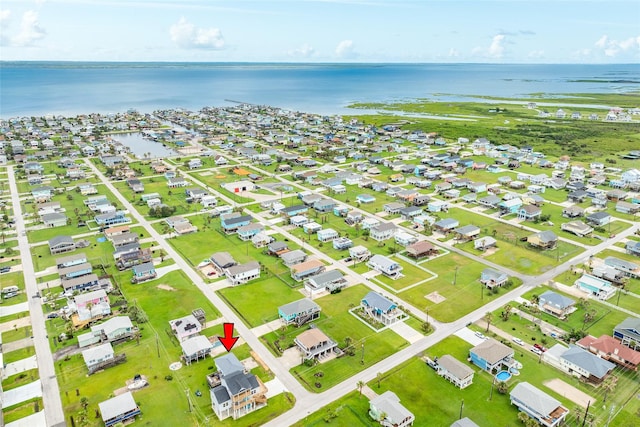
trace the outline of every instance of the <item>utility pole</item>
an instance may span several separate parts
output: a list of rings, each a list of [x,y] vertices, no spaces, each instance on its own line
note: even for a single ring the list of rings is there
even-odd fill
[[[460,409],[459,415],[459,419],[463,418],[462,417],[462,415],[464,404],[464,399],[462,399]]]
[[[584,417],[582,425],[582,427],[584,427],[586,423],[586,421],[588,414],[591,401],[589,399],[587,406],[585,410]]]
[[[364,365],[364,352],[365,346],[363,341],[361,348],[361,365]]]
[[[456,265],[454,273],[454,278],[453,283],[454,287],[456,285],[457,277],[458,266]]]

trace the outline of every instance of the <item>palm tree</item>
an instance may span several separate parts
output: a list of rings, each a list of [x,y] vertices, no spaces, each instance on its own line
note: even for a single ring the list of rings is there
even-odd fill
[[[612,375],[608,375],[602,383],[601,386],[604,390],[603,403],[606,402],[609,393],[614,391],[617,386],[617,380],[618,378]]]
[[[526,426],[527,421],[531,418],[524,412],[519,412],[518,415],[518,420],[525,424]]]
[[[362,390],[365,385],[365,383],[361,380],[357,382],[357,387],[359,391],[359,394],[362,395]]]
[[[490,328],[491,323],[493,316],[492,312],[489,311],[485,313],[484,319],[487,323],[486,332],[488,332]]]

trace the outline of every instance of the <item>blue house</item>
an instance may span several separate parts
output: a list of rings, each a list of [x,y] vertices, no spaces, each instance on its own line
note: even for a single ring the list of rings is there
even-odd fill
[[[125,216],[125,211],[117,211],[111,213],[103,214],[95,216],[95,220],[97,224],[101,227],[127,223],[132,222],[129,218]]]
[[[61,279],[65,280],[66,279],[70,279],[78,277],[85,275],[91,274],[92,270],[92,267],[90,263],[86,262],[86,263],[79,264],[67,267],[59,268],[58,273]]]
[[[260,224],[256,223],[245,225],[237,229],[237,233],[240,239],[244,241],[250,240],[253,237],[259,233],[264,230],[264,226]]]
[[[342,217],[346,216],[349,211],[349,207],[340,205],[333,207],[333,211],[334,215],[339,216],[337,217]]]
[[[288,207],[285,208],[281,210],[281,213],[283,213],[290,217],[303,214],[307,212],[308,212],[308,208],[306,205],[302,204],[300,205],[296,205]]]
[[[251,223],[252,217],[248,215],[238,216],[230,217],[224,216],[221,220],[221,225],[224,231],[228,233],[233,232],[242,227]]]
[[[356,201],[360,203],[372,203],[376,200],[374,196],[367,194],[361,194],[356,196]]]
[[[313,205],[313,207],[316,211],[321,212],[328,212],[332,210],[336,206],[336,202],[330,199],[323,198],[320,200],[316,201]]]
[[[320,315],[321,307],[308,298],[303,298],[303,299],[291,302],[278,308],[279,317],[284,321],[286,325],[294,324],[300,326],[310,321],[317,319]]]
[[[135,265],[132,270],[133,274],[131,281],[133,283],[139,283],[143,281],[152,279],[157,276],[154,266],[152,262],[148,262],[137,265]]]
[[[397,309],[397,304],[378,293],[371,290],[361,301],[361,304],[366,314],[385,325],[389,325],[401,320],[405,316],[403,312]]]
[[[505,200],[499,203],[498,206],[502,212],[507,213],[517,213],[520,209],[522,205],[522,200],[519,198],[514,198],[509,200]]]
[[[472,363],[484,370],[494,374],[503,369],[508,369],[518,363],[513,359],[514,353],[513,349],[492,338],[488,338],[478,345],[470,350],[470,358]]]
[[[463,159],[458,162],[459,165],[466,168],[472,167],[474,162],[472,159]]]
[[[632,255],[639,256],[640,256],[640,242],[634,241],[628,241],[626,244],[625,248],[627,252],[628,253]]]

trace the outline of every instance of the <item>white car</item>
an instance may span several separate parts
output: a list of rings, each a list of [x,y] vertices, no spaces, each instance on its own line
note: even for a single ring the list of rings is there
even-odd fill
[[[481,339],[486,339],[486,336],[480,332],[475,332],[475,336],[476,336]]]
[[[531,350],[534,354],[539,355],[541,355],[543,353],[540,349],[533,347],[532,346]]]
[[[517,344],[521,346],[524,346],[525,345],[523,341],[520,339],[515,337],[511,340]]]

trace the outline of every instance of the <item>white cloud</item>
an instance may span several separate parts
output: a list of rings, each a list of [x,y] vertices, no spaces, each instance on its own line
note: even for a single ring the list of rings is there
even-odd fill
[[[46,31],[40,25],[38,21],[38,13],[32,10],[25,11],[21,18],[19,29],[16,32],[8,29],[10,25],[10,20],[11,12],[8,10],[4,10],[0,12],[0,22],[3,27],[3,32],[1,40],[0,40],[3,45],[24,47],[31,46],[38,40],[42,39],[46,35]]]
[[[308,58],[312,56],[316,53],[315,49],[310,45],[305,43],[300,47],[289,51],[288,54],[290,56],[305,58]]]
[[[504,52],[505,48],[504,49],[505,35],[503,34],[498,34],[493,37],[492,42],[488,50],[488,56],[494,58],[498,59],[503,57]]]
[[[492,37],[492,41],[488,48],[480,47],[475,47],[472,51],[473,55],[491,59],[500,59],[504,56],[505,50],[505,43],[507,42],[506,35],[501,33],[496,35]]]
[[[615,57],[620,54],[629,52],[638,54],[640,51],[640,36],[634,37],[630,37],[624,40],[615,40],[608,37],[608,35],[604,35],[594,43],[595,47],[599,49],[601,53],[608,57]]]
[[[459,57],[459,52],[458,50],[454,48],[450,48],[448,55],[450,57]]]
[[[335,54],[340,58],[352,58],[358,55],[357,54],[354,49],[353,40],[344,40],[339,42],[335,50]]]
[[[170,31],[171,40],[181,48],[190,49],[219,50],[225,48],[225,41],[220,29],[216,28],[198,28],[193,24],[189,22],[183,17],[177,23],[171,26]]]

